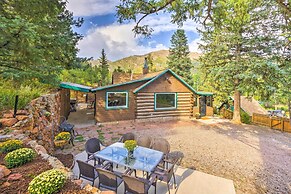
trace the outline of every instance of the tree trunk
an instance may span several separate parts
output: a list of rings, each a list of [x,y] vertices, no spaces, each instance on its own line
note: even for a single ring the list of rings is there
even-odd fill
[[[289,117],[290,127],[291,125],[291,97],[289,97],[288,100],[288,107],[289,113]]]
[[[233,117],[232,121],[236,123],[241,124],[240,108],[240,92],[236,87],[234,94],[234,108]]]

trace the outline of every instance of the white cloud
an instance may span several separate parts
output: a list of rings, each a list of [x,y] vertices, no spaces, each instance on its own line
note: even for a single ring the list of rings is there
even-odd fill
[[[115,6],[118,5],[118,1],[116,0],[68,0],[67,9],[73,12],[74,16],[92,16],[103,15],[111,13],[115,13],[116,10]]]
[[[167,47],[162,44],[157,44],[153,47],[150,45],[153,45],[149,42],[148,46],[138,45],[138,38],[134,37],[134,33],[132,32],[133,24],[122,24],[124,25],[112,24],[114,25],[103,27],[97,27],[90,30],[84,38],[80,41],[78,46],[80,50],[79,56],[86,57],[91,57],[98,58],[100,55],[102,49],[104,48],[106,53],[109,60],[116,60],[127,56],[134,55],[139,55],[148,53],[156,50],[167,49]]]
[[[194,40],[190,43],[189,44],[189,50],[192,52],[196,52],[201,53],[202,52],[199,48],[199,44],[202,44],[202,40],[199,38],[198,38]]]
[[[141,25],[145,24],[150,26],[154,30],[153,34],[157,34],[161,32],[177,30],[179,27],[178,25],[171,23],[171,18],[169,14],[161,14],[157,15],[153,15],[149,16],[142,21],[141,24]],[[197,33],[197,27],[199,27],[199,25],[192,20],[188,20],[182,24],[184,25],[180,28],[183,29],[186,31],[190,31],[196,33]]]

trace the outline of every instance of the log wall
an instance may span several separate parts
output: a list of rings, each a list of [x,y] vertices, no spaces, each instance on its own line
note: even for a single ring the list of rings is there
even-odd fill
[[[138,93],[136,96],[136,109],[135,113],[136,115],[136,119],[156,118],[159,117],[177,117],[186,116],[188,117],[193,116],[193,100],[190,99],[193,99],[192,93],[188,93],[180,92],[181,93],[177,93],[177,108],[172,110],[155,110],[154,107],[154,93]]]

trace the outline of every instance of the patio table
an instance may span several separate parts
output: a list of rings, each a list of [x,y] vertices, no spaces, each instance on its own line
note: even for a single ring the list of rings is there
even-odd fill
[[[147,148],[141,146],[137,146],[133,153],[133,158],[128,158],[128,152],[126,148],[124,148],[124,143],[117,142],[113,144],[94,154],[94,157],[102,159],[120,165],[125,166],[131,169],[140,170],[149,173],[153,172],[157,165],[159,164],[163,157],[163,153],[159,151]]]

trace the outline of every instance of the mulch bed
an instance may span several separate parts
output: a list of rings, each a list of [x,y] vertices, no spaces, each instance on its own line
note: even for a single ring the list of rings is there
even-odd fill
[[[47,161],[41,158],[41,156],[37,156],[33,161],[25,164],[19,167],[13,168],[9,170],[11,170],[11,174],[15,173],[19,173],[23,176],[21,179],[13,181],[9,181],[10,185],[8,186],[3,186],[2,184],[7,181],[7,177],[3,178],[0,182],[0,193],[3,194],[20,194],[27,193],[28,186],[31,181],[34,177],[47,170],[53,169],[52,168]],[[78,185],[74,183],[69,180],[67,180],[67,181],[62,189],[59,193],[66,194],[75,194],[73,193],[87,194],[88,192],[80,189]],[[65,167],[71,167],[73,160],[73,156],[70,154],[66,155],[60,154],[56,156],[62,162],[64,162]],[[6,154],[0,154],[0,164],[4,166],[4,158]]]
[[[62,162],[65,167],[70,168],[71,168],[73,164],[74,158],[72,154],[55,154],[54,157],[55,157]]]

